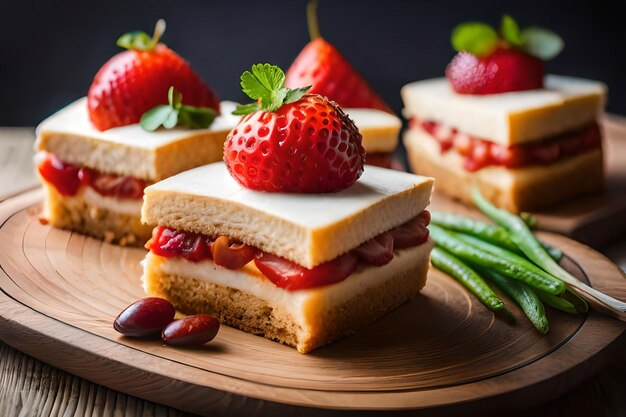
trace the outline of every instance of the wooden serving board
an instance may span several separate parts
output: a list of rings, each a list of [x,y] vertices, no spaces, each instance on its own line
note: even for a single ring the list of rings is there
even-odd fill
[[[585,196],[542,211],[532,213],[538,218],[538,228],[544,230],[563,234],[596,248],[626,233],[626,119],[622,117],[613,115],[607,115],[601,121],[604,137],[604,150],[606,182],[605,189],[600,193]],[[461,205],[435,190],[431,207],[438,210],[465,211]]]
[[[601,368],[624,344],[626,324],[594,312],[585,317],[548,311],[552,329],[546,337],[538,334],[514,305],[510,308],[519,319],[514,326],[489,312],[452,279],[432,269],[422,295],[357,334],[304,356],[293,349],[225,326],[211,344],[199,349],[178,349],[164,346],[158,341],[135,340],[122,337],[111,328],[115,316],[126,306],[142,296],[139,262],[145,254],[145,250],[123,248],[38,223],[42,192],[36,189],[0,202],[0,339],[18,349],[73,374],[123,392],[199,414],[281,414],[287,411],[313,415],[340,410],[433,411],[454,415],[494,409],[499,406],[530,407],[564,392]],[[545,233],[541,237],[566,251],[565,267],[581,279],[614,296],[626,299],[626,280],[622,271],[597,252],[569,239]]]

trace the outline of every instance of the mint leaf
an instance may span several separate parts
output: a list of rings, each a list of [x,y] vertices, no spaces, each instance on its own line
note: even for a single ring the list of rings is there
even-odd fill
[[[170,106],[176,109],[177,109],[181,108],[182,104],[182,99],[183,97],[181,92],[177,90],[172,85],[168,91],[168,102]]]
[[[564,47],[564,43],[561,37],[552,31],[538,27],[528,27],[521,31],[521,46],[524,51],[543,60],[549,60],[557,56],[561,52]]]
[[[309,86],[300,88],[293,89],[289,89],[284,100],[285,104],[294,102],[298,100],[312,88],[312,86]]]
[[[176,125],[176,123],[178,116],[178,110],[174,109],[168,105],[159,105],[149,110],[141,116],[140,124],[143,129],[147,131],[154,131],[163,125],[164,127],[171,126],[170,128]]]
[[[466,51],[479,57],[487,55],[493,51],[497,47],[499,40],[497,32],[489,25],[477,22],[467,22],[459,25],[454,28],[451,39],[452,44],[455,50],[459,51]]]
[[[131,50],[149,51],[154,49],[155,45],[151,37],[147,33],[140,31],[135,31],[128,33],[124,34],[117,39],[116,45],[123,48]]]
[[[143,129],[147,131],[153,131],[162,126],[167,129],[171,129],[177,126],[185,126],[193,129],[202,128],[208,128],[212,123],[216,117],[216,113],[214,109],[206,107],[198,107],[182,104],[183,95],[172,86],[168,91],[168,105],[158,105],[144,113],[140,120],[140,124]]]
[[[503,15],[500,29],[500,33],[503,38],[510,43],[515,46],[521,46],[522,42],[520,31],[519,27],[517,23],[511,16],[507,15]]]
[[[182,105],[179,111],[177,126],[185,126],[193,129],[204,128],[208,128],[216,118],[216,112],[211,108]]]
[[[255,111],[260,110],[258,103],[251,103],[247,104],[237,104],[236,109],[230,114],[237,115],[244,115],[255,112]]]

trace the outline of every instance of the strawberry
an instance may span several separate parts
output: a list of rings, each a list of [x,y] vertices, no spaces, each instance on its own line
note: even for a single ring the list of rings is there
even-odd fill
[[[563,49],[563,40],[556,34],[543,28],[531,27],[521,30],[512,16],[504,15],[499,32],[487,24],[476,22],[469,22],[458,25],[452,32],[452,45],[458,52],[447,67],[446,75],[456,93],[483,95],[543,88],[544,68],[542,60],[547,60],[556,56]]]
[[[173,85],[185,98],[185,104],[211,108],[219,115],[219,100],[213,91],[206,86],[186,61],[169,48],[157,42],[165,28],[164,22],[160,19],[155,30],[155,35],[151,38],[144,32],[134,32],[121,36],[116,44],[129,49],[112,57],[97,73],[88,92],[88,106],[89,116],[94,126],[101,131],[120,126],[137,123],[145,112],[160,104],[168,104],[168,91]]]
[[[486,57],[479,58],[467,52],[461,52],[456,55],[446,69],[446,75],[456,93],[482,95],[543,88],[544,68],[542,61],[521,51],[513,49],[498,49]]]
[[[322,95],[336,102],[342,107],[351,108],[371,108],[393,113],[391,109],[366,81],[349,63],[334,46],[319,36],[316,13],[316,1],[309,1],[307,12],[311,41],[307,44],[296,58],[288,70],[285,83],[286,87],[295,87],[305,85],[313,85],[309,93]]]
[[[293,192],[312,193],[331,192],[346,188],[355,183],[363,171],[365,152],[361,144],[362,137],[354,123],[337,104],[319,95],[307,94],[309,87],[290,89],[284,87],[285,75],[280,68],[266,64],[257,64],[241,75],[241,84],[244,92],[258,102],[239,106],[233,114],[246,114],[227,138],[225,145],[224,159],[231,174],[241,185],[254,190],[273,192]]]

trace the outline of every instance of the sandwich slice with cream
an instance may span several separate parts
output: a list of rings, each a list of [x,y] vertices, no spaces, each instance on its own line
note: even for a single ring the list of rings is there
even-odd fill
[[[425,283],[432,243],[428,238],[429,214],[426,210],[433,182],[431,178],[365,165],[361,133],[352,119],[336,104],[319,95],[306,94],[308,87],[293,89],[284,88],[284,75],[279,67],[259,63],[241,76],[243,90],[256,102],[239,106],[237,112],[245,115],[229,135],[224,148],[224,163],[214,163],[176,175],[146,188],[142,210],[143,223],[157,225],[146,247],[151,250],[144,261],[143,282],[147,293],[169,299],[179,311],[189,314],[207,313],[217,317],[225,324],[295,347],[301,352],[307,352],[352,333],[417,295]],[[284,98],[277,104],[276,96]]]
[[[446,77],[415,82],[404,86],[401,93],[409,126],[403,137],[412,171],[437,178],[437,189],[462,202],[471,204],[471,189],[476,187],[495,204],[514,212],[544,208],[583,194],[600,190],[603,183],[603,166],[601,133],[597,121],[605,104],[606,86],[600,82],[556,75],[544,76],[542,58],[549,58],[535,45],[514,43],[516,37],[502,29],[501,34],[508,33],[489,47],[489,39],[479,39],[483,48],[475,50],[475,44],[465,42],[476,35],[471,29],[475,22],[458,26],[453,33],[453,43],[460,51],[448,66]],[[505,16],[502,26],[511,29],[509,16]],[[536,36],[532,27],[525,37]],[[542,35],[555,37],[550,31],[543,31]]]
[[[203,83],[182,58],[157,40],[164,27],[158,23],[153,40],[145,34],[135,32],[122,36],[117,44],[129,49],[112,57],[98,72],[86,97],[78,100],[46,119],[38,126],[35,146],[38,172],[45,190],[43,219],[53,226],[76,231],[116,243],[141,246],[149,239],[152,227],[141,224],[140,215],[143,192],[145,186],[190,168],[220,160],[223,154],[223,144],[230,130],[237,124],[239,117],[231,115],[236,103],[219,101],[213,91]]]
[[[143,221],[148,224],[158,224],[147,247],[151,250],[144,261],[143,283],[147,294],[169,299],[179,311],[188,314],[212,314],[225,324],[295,347],[301,352],[306,352],[352,333],[416,296],[425,284],[432,242],[428,238],[429,215],[427,210],[433,179],[367,165],[361,178],[351,187],[334,193],[318,194],[271,193],[247,189],[234,180],[223,163],[215,163],[185,172],[147,187],[142,211]]]

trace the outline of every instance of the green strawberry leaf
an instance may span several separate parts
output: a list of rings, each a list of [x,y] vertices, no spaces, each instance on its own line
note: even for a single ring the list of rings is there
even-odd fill
[[[501,23],[500,31],[501,37],[510,43],[515,46],[521,46],[522,42],[520,31],[519,27],[517,23],[511,16],[507,15],[503,15]]]
[[[153,51],[158,43],[160,38],[164,32],[166,27],[166,23],[163,19],[159,19],[156,23],[154,33],[152,37],[143,31],[135,31],[124,34],[118,38],[116,45],[129,50],[146,51]]]
[[[140,120],[140,124],[143,129],[147,131],[154,131],[162,126],[167,129],[171,129],[177,126],[184,126],[192,129],[207,128],[210,126],[216,117],[216,113],[212,108],[191,106],[182,104],[183,95],[172,86],[168,91],[168,105],[158,105],[144,113]]]
[[[152,39],[147,33],[140,31],[135,31],[133,32],[127,33],[118,38],[116,45],[126,49],[133,50],[146,51],[153,50],[155,45],[153,44]]]
[[[293,89],[286,88],[284,85],[285,81],[285,74],[278,66],[267,64],[256,64],[252,66],[251,71],[245,71],[241,76],[241,85],[243,92],[251,98],[257,100],[257,103],[242,105],[238,105],[233,114],[238,115],[247,114],[261,109],[273,112],[278,110],[284,104],[291,103],[301,98],[312,86]]]
[[[237,104],[236,109],[231,113],[234,115],[244,115],[255,112],[256,111],[261,109],[258,104],[259,103],[250,103],[248,104]]]
[[[452,33],[451,41],[453,46],[456,51],[466,51],[479,57],[489,55],[498,45],[499,41],[499,37],[496,31],[489,25],[477,22],[466,22],[455,27]]]
[[[285,104],[294,102],[298,100],[310,90],[312,86],[309,86],[300,88],[293,89],[289,89],[284,99]]]
[[[538,27],[527,27],[521,33],[522,49],[527,53],[543,60],[549,60],[557,56],[561,52],[564,47],[564,43],[561,37],[552,31]]]

